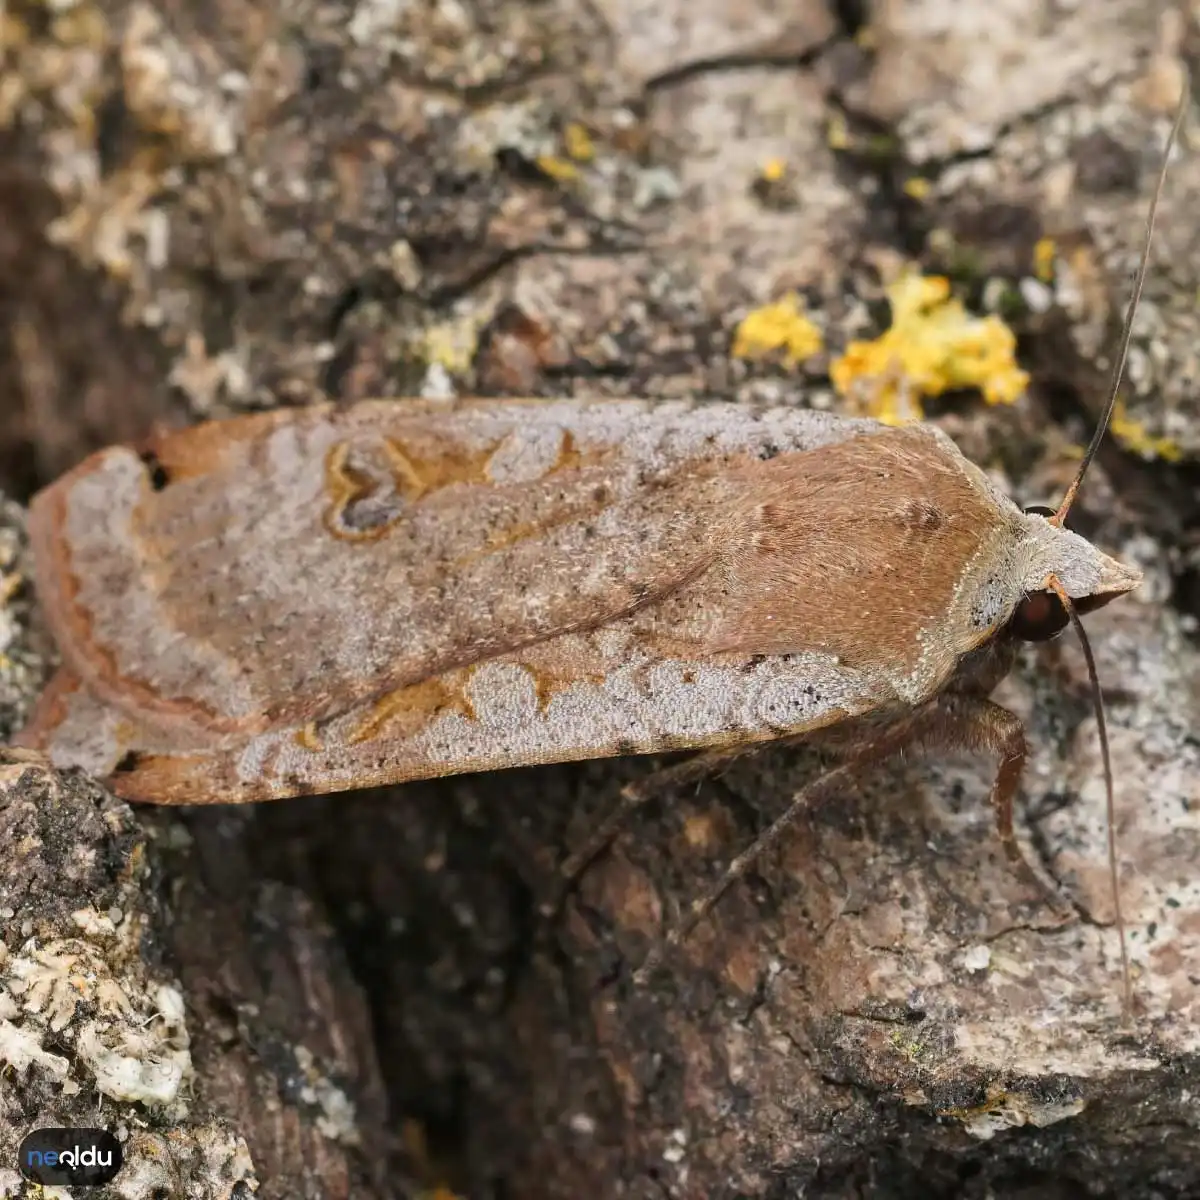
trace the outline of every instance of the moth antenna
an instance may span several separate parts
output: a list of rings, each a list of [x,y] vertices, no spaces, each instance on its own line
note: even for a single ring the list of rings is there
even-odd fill
[[[1077,471],[1057,511],[1050,520],[1052,524],[1061,527],[1075,499],[1081,484],[1106,433],[1117,401],[1131,342],[1133,322],[1139,305],[1148,271],[1150,253],[1158,206],[1164,189],[1171,151],[1182,127],[1190,99],[1190,79],[1184,66],[1180,102],[1163,153],[1161,166],[1147,217],[1141,252],[1132,293],[1125,317],[1117,355],[1111,375],[1106,406]]]
[[[1108,860],[1114,911],[1114,922],[1118,931],[1123,985],[1122,1007],[1125,1020],[1131,1023],[1133,1012],[1132,980],[1128,953],[1126,929],[1120,895],[1115,816],[1114,785],[1109,742],[1103,698],[1093,652],[1083,624],[1075,607],[1063,586],[1056,576],[1051,575],[1046,582],[1059,598],[1079,639],[1085,658],[1099,737],[1105,786]]]

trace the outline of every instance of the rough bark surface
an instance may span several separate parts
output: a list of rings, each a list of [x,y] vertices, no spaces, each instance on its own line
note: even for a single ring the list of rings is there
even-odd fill
[[[1032,751],[1021,833],[1070,904],[1066,922],[1007,870],[985,800],[994,764],[960,756],[904,761],[810,818],[642,989],[629,976],[656,937],[813,772],[803,753],[770,750],[642,813],[551,916],[556,864],[646,764],[632,761],[511,772],[236,811],[132,812],[91,783],[11,752],[0,763],[0,1193],[22,1196],[12,1150],[31,1126],[113,1123],[136,1159],[105,1197],[400,1197],[443,1186],[467,1197],[1181,1197],[1200,1193],[1200,741],[1200,492],[1195,488],[1199,158],[1183,153],[1170,178],[1133,351],[1125,425],[1103,454],[1076,511],[1079,530],[1147,573],[1142,590],[1088,622],[1109,701],[1126,901],[1140,1010],[1134,1032],[1123,1030],[1105,859],[1102,776],[1080,654],[1068,641],[1032,654],[996,697],[1028,720]],[[955,403],[934,414],[977,461],[993,465],[1031,502],[1060,494],[1097,407],[1181,65],[1195,51],[1196,27],[1139,0],[1073,5],[882,0],[873,5],[686,0],[138,2],[26,3],[0,15],[0,377],[2,485],[18,498],[99,444],[168,423],[317,398],[416,393],[714,395],[832,404],[820,358],[799,372],[730,358],[731,331],[748,308],[799,287],[833,349],[878,326],[877,267],[902,255],[954,271],[978,299],[997,281],[1019,295],[1031,394],[1012,411]],[[16,504],[0,519],[0,737],[19,725],[53,655],[37,628]],[[1059,249],[1055,286],[1034,279],[1034,245],[1049,235]]]

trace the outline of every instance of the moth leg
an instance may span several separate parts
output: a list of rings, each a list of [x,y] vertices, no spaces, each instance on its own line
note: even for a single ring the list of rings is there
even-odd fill
[[[965,749],[999,754],[1000,762],[990,795],[998,835],[1009,862],[1023,881],[1031,885],[1057,908],[1061,906],[1061,897],[1035,870],[1023,851],[1015,835],[1013,818],[1014,804],[1028,752],[1024,726],[1017,716],[994,702],[974,695],[956,694],[943,697],[939,705],[944,721],[937,733]]]
[[[568,883],[574,881],[589,863],[606,849],[636,810],[649,801],[680,785],[707,777],[734,760],[758,747],[721,748],[702,751],[683,761],[651,772],[621,789],[620,800],[588,836],[582,846],[567,856],[559,870]],[[760,745],[778,745],[777,740]]]
[[[828,769],[794,795],[787,809],[745,850],[732,860],[721,877],[709,891],[694,901],[687,915],[648,956],[634,975],[635,983],[643,983],[665,953],[685,939],[711,911],[731,885],[744,876],[764,853],[776,845],[795,823],[817,803],[842,788],[866,767],[889,757],[914,739],[920,739],[926,726],[938,719],[936,702],[881,730],[873,739],[858,745],[849,760]]]

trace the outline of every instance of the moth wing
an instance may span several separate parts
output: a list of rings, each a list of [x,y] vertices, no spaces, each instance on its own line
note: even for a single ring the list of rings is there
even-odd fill
[[[837,442],[876,426],[798,410],[630,401],[481,401],[464,403],[370,402],[339,412],[326,407],[259,414],[162,435],[140,448],[118,447],[100,452],[35,497],[29,516],[38,591],[65,662],[91,693],[138,724],[196,747],[244,744],[248,737],[346,713],[378,697],[570,631],[595,628],[660,599],[704,571],[719,551],[724,517],[736,500],[735,465]]]
[[[1026,533],[1020,512],[946,439],[926,426],[909,426],[839,443],[815,455],[783,456],[749,468],[754,480],[727,531],[721,561],[728,599],[711,647],[718,651],[770,654],[801,648],[826,650],[847,666],[876,670],[882,691],[891,688],[918,702],[939,689],[962,655],[998,631],[1021,594],[1019,572],[1012,567]]]
[[[222,747],[199,747],[134,722],[90,691],[65,668],[52,682],[18,743],[45,752],[58,767],[77,766],[107,780],[116,793],[131,800],[155,803],[243,802],[352,789],[492,769],[631,754],[741,745],[810,732],[875,710],[881,697],[869,678],[840,668],[827,655],[729,656],[688,661],[661,644],[661,624],[636,613],[597,631],[562,634],[522,651],[397,688],[328,721],[263,732]]]

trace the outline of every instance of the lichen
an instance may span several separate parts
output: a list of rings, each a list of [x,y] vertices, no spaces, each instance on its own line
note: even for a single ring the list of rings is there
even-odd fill
[[[1043,283],[1049,283],[1053,280],[1057,253],[1057,247],[1054,239],[1047,237],[1042,237],[1035,244],[1033,254],[1033,269],[1035,277]]]
[[[70,952],[64,943],[45,950],[32,949],[29,953],[15,957],[8,967],[10,976],[8,983],[9,992],[23,1001],[24,1012],[43,1016],[52,1032],[60,1032],[73,1018],[80,999],[90,994],[94,971],[83,954]]]
[[[1183,456],[1183,448],[1173,438],[1152,436],[1141,422],[1129,417],[1123,400],[1118,400],[1113,411],[1109,428],[1111,435],[1128,450],[1147,459],[1160,459],[1172,463],[1179,462]]]
[[[90,1071],[100,1092],[119,1101],[160,1106],[170,1105],[178,1099],[184,1079],[192,1071],[186,1028],[182,1022],[161,1014],[162,1019],[140,1028],[133,1025],[118,1027],[97,1022],[87,1022],[78,1034],[77,1049],[80,1060]]]
[[[578,162],[591,162],[595,156],[595,145],[589,132],[585,126],[578,122],[568,122],[563,131],[563,142],[566,153],[572,159]]]
[[[579,169],[574,163],[558,155],[547,154],[538,156],[536,163],[539,170],[544,174],[560,183],[572,183],[579,179]]]
[[[337,1086],[322,1070],[315,1055],[304,1046],[298,1045],[293,1048],[296,1062],[304,1080],[300,1090],[300,1098],[319,1112],[316,1121],[317,1129],[326,1137],[346,1145],[361,1145],[361,1135],[357,1126],[355,1105],[343,1089]]]
[[[113,1192],[124,1200],[150,1200],[158,1196],[179,1194],[180,1179],[188,1180],[187,1196],[228,1198],[255,1194],[259,1185],[245,1139],[222,1122],[214,1121],[160,1132],[134,1127],[131,1131],[125,1154],[125,1164],[113,1185]]]
[[[0,1064],[22,1077],[34,1065],[44,1071],[54,1079],[77,1091],[78,1085],[71,1084],[68,1078],[70,1065],[67,1059],[43,1050],[37,1032],[20,1027],[7,1019],[0,1019]]]
[[[786,161],[777,157],[766,160],[761,169],[761,178],[768,183],[779,183],[784,177],[787,170]]]
[[[478,348],[479,334],[483,318],[478,313],[430,324],[421,334],[418,352],[428,366],[438,365],[453,376],[462,375],[469,371]]]
[[[851,342],[843,355],[832,362],[829,373],[838,393],[852,401],[855,408],[889,425],[922,419],[921,399],[959,388],[979,388],[988,404],[1013,404],[1025,390],[1029,376],[1015,364],[1015,335],[997,316],[975,317],[968,314],[960,301],[951,297],[948,278],[905,273],[886,289],[892,312],[892,324],[877,340]]]
[[[781,357],[786,366],[793,368],[819,352],[822,347],[821,331],[804,314],[804,303],[797,294],[791,293],[778,301],[753,310],[742,319],[735,333],[731,352],[734,357],[745,359],[763,359],[783,352]]]
[[[140,972],[127,969],[116,974],[118,964],[130,968],[134,962],[122,944],[137,938],[142,922],[129,915],[118,924],[107,917],[82,911],[75,915],[76,923],[105,945],[74,938],[54,939],[41,946],[35,937],[4,959],[0,974],[0,1059],[22,1075],[31,1065],[44,1070],[55,1079],[77,1091],[79,1084],[69,1080],[70,1061],[43,1051],[42,1042],[48,1033],[58,1042],[75,1046],[76,1060],[100,1092],[117,1100],[164,1107],[179,1117],[187,1110],[180,1095],[192,1068],[182,995],[172,986],[140,979]]]

